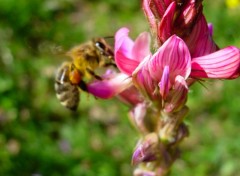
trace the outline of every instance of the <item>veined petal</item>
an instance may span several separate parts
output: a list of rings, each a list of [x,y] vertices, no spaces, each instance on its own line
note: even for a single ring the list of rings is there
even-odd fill
[[[121,74],[116,74],[114,77],[100,81],[95,81],[89,84],[88,85],[88,92],[92,94],[97,97],[104,99],[108,99],[111,98],[131,86],[132,79],[127,75],[125,74],[119,73]]]
[[[169,73],[169,66],[165,66],[163,72],[161,80],[159,84],[160,92],[160,94],[164,100],[165,100],[168,94],[170,86]]]
[[[152,57],[150,61],[148,63],[148,69],[150,73],[151,76],[155,81],[160,82],[164,68],[165,66],[169,66],[169,68],[170,82],[173,83],[177,75],[181,75],[182,76],[186,79],[189,75],[191,70],[191,57],[188,48],[182,39],[178,37],[175,35],[173,35],[164,43]]]
[[[209,54],[218,50],[218,47],[214,42],[211,34],[212,32],[208,25],[204,16],[205,15],[201,15],[200,19],[198,21],[195,25],[189,37],[185,40],[187,45],[188,45],[192,57],[198,57],[203,56]]]
[[[150,35],[148,32],[144,32],[140,34],[135,41],[132,51],[132,57],[140,62],[147,56],[151,53],[150,50],[150,44],[151,40]]]
[[[176,10],[176,3],[175,1],[171,3],[168,7],[164,14],[159,27],[158,32],[158,37],[161,42],[162,43],[163,43],[172,35],[172,31],[173,27],[172,27],[174,15]]]
[[[230,46],[208,55],[203,56],[201,57],[193,58],[192,63],[192,71],[190,76],[196,78],[207,78],[228,79],[232,79],[238,77],[240,73],[240,51],[237,47]]]

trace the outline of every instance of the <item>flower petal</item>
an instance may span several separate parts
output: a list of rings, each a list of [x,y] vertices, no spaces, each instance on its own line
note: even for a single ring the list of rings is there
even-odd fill
[[[160,82],[164,68],[165,66],[169,66],[169,70],[170,80],[171,83],[174,83],[175,78],[178,74],[182,76],[186,79],[189,75],[191,70],[191,59],[190,54],[188,48],[182,39],[181,39],[175,35],[174,35],[168,39],[158,50],[152,57],[148,64],[148,69],[150,73],[151,76],[155,81]]]
[[[168,113],[171,112],[176,111],[184,105],[187,99],[188,88],[187,84],[185,80],[182,76],[177,76],[174,83],[173,88],[169,94],[169,96],[168,96],[164,106],[164,111]]]
[[[130,87],[119,94],[118,97],[121,101],[129,105],[135,106],[139,103],[143,102],[143,98],[140,93],[136,88],[135,86],[132,86]]]
[[[129,58],[128,58],[120,52],[116,52],[115,57],[115,62],[119,70],[124,73],[130,76],[132,73],[136,68],[139,64],[141,62],[134,60],[133,60]]]
[[[100,81],[95,81],[89,84],[88,85],[88,92],[99,98],[107,99],[111,98],[131,86],[132,79],[127,75],[125,74],[120,73],[122,74],[117,74],[113,77],[109,79],[107,79]]]
[[[122,52],[124,53],[128,52],[127,53],[129,52],[129,48],[132,48],[134,43],[128,36],[129,32],[129,29],[125,27],[120,28],[116,33],[115,36],[115,43],[114,47],[116,52],[116,50],[118,51],[121,47]],[[123,46],[122,42],[126,42],[125,43]]]
[[[164,100],[165,100],[169,91],[170,86],[169,75],[169,66],[165,66],[163,72],[161,80],[159,84],[160,92],[161,95]]]
[[[144,32],[140,34],[135,41],[132,51],[132,56],[134,60],[138,60],[140,62],[147,56],[151,53],[150,50],[150,41],[151,43],[150,34],[148,32]]]
[[[150,7],[151,0],[143,0],[142,3],[143,10],[145,14],[145,15],[147,18],[150,25],[151,29],[153,33],[153,34],[157,33],[156,28],[157,30],[157,21],[154,14],[153,13],[153,12]]]
[[[140,134],[145,134],[149,133],[149,131],[146,125],[145,121],[147,116],[146,115],[147,109],[147,105],[144,103],[140,103],[136,105],[129,113],[129,117],[131,121],[136,128],[138,130],[142,133]]]
[[[189,37],[185,40],[187,45],[188,45],[192,57],[198,57],[203,56],[209,54],[218,50],[218,47],[214,42],[211,35],[212,32],[208,25],[204,16],[202,14],[200,18],[198,21],[195,25]]]
[[[118,30],[115,36],[115,61],[120,71],[126,74],[131,75],[132,73],[139,64],[144,58],[146,56],[150,53],[150,37],[148,33],[144,33],[140,34],[140,35],[134,43],[128,36],[129,30],[126,28],[120,28],[122,29]]]
[[[151,57],[150,55],[143,60],[135,70],[132,75],[133,83],[136,87],[144,96],[150,98],[148,99],[153,99],[154,97],[155,87],[156,87],[154,82],[152,78],[151,79],[150,74],[146,66],[149,61]]]
[[[208,55],[203,56],[201,57],[193,58],[192,63],[192,71],[190,76],[196,78],[207,78],[228,79],[232,79],[238,77],[240,73],[240,50],[235,47],[231,46],[229,47],[228,47]]]
[[[175,15],[176,7],[176,3],[175,1],[170,4],[165,12],[161,21],[160,24],[158,31],[158,37],[161,43],[163,43],[172,35],[172,31],[173,27],[172,27],[174,15]]]
[[[156,160],[158,156],[159,150],[159,139],[157,134],[155,133],[150,133],[145,136],[144,137],[144,138],[137,146],[133,154],[132,159],[132,164],[135,165],[140,163],[141,162],[148,162]]]

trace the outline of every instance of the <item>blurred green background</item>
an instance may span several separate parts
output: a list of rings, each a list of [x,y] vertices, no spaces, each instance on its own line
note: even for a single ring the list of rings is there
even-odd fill
[[[130,176],[132,172],[130,164],[132,151],[139,137],[129,122],[127,116],[128,108],[115,100],[104,101],[82,94],[80,106],[77,112],[73,113],[62,107],[55,96],[54,87],[54,74],[56,69],[64,60],[63,53],[71,47],[77,44],[96,36],[113,36],[116,30],[123,26],[129,27],[133,38],[143,31],[148,30],[148,25],[142,11],[138,0],[125,1],[109,0],[102,1],[92,0],[0,0],[0,150],[0,175],[9,176],[15,175],[52,176],[68,175],[79,176]],[[239,94],[240,80],[226,81],[218,80],[204,82],[206,88],[196,83],[191,89],[189,96],[188,104],[191,110],[186,121],[189,126],[191,134],[183,143],[181,159],[177,160],[171,173],[172,176],[235,176],[240,175],[240,98]],[[214,37],[219,46],[235,45],[240,47],[240,18],[239,7],[228,9],[224,0],[204,1],[204,10],[208,21],[212,22],[214,26]]]

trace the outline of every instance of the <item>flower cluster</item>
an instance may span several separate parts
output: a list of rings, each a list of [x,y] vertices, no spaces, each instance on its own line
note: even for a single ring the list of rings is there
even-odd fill
[[[131,121],[142,136],[137,145],[133,155],[132,162],[136,167],[134,173],[137,176],[147,175],[152,176],[161,176],[166,174],[179,153],[177,146],[188,134],[188,129],[183,121],[189,109],[185,105],[187,99],[189,87],[197,80],[206,78],[209,79],[234,79],[240,76],[240,51],[238,47],[231,46],[221,49],[216,45],[212,38],[213,28],[211,24],[207,24],[206,20],[202,12],[202,0],[142,0],[142,6],[145,14],[149,22],[155,45],[153,48],[155,52],[151,52],[151,38],[149,33],[145,32],[141,33],[134,42],[129,36],[129,29],[124,27],[118,30],[115,35],[115,42],[114,55],[116,64],[120,72],[109,71],[101,77],[104,79],[93,82],[88,85],[88,91],[97,97],[106,99],[117,96],[132,106],[129,116]]]

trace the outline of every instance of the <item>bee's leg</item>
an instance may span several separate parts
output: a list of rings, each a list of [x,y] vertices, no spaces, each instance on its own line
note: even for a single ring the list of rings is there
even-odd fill
[[[82,90],[86,92],[88,92],[87,84],[82,80],[81,80],[78,85],[80,88]]]
[[[94,71],[90,70],[92,69],[87,68],[88,73],[92,75],[94,78],[98,80],[102,80],[102,78],[94,73]]]

